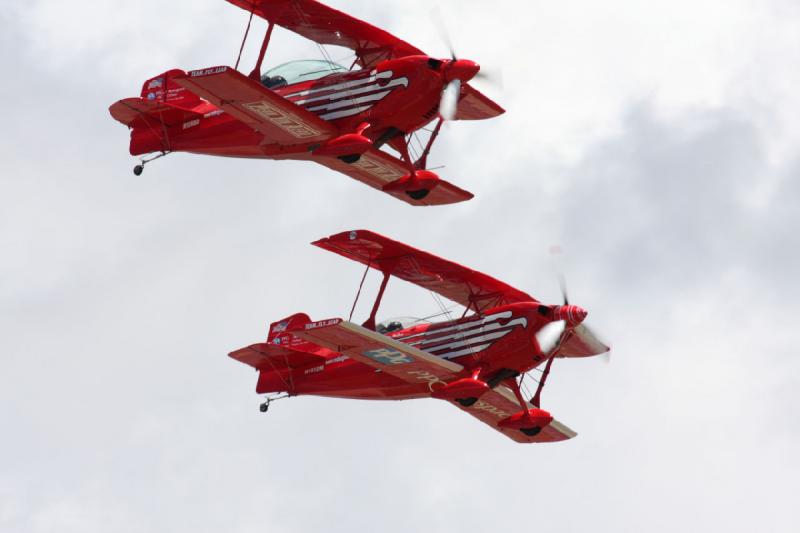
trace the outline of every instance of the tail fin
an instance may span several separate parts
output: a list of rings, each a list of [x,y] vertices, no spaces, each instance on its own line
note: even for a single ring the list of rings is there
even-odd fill
[[[154,102],[161,102],[185,109],[191,109],[201,103],[200,97],[183,87],[177,84],[173,81],[176,75],[185,75],[185,71],[178,69],[172,69],[147,80],[144,83],[140,95],[142,99]]]
[[[198,95],[173,82],[174,76],[185,73],[177,68],[146,80],[142,86],[141,97],[126,98],[118,101],[111,105],[109,110],[113,118],[132,129],[130,149],[131,155],[138,155],[158,151],[170,151],[171,146],[165,131],[170,128],[196,124],[203,114],[194,110],[203,102]]]
[[[283,333],[290,330],[302,328],[304,324],[308,323],[311,321],[309,316],[304,313],[297,313],[295,314],[275,322],[270,325],[267,341],[268,343],[272,343],[274,339]]]

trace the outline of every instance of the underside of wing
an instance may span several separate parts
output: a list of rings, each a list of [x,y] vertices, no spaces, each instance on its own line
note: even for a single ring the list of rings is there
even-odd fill
[[[499,422],[511,416],[522,409],[510,389],[501,385],[482,395],[473,405],[466,407],[454,401],[450,403],[507,436],[516,442],[525,443],[533,443],[556,442],[570,439],[577,435],[573,430],[554,419],[535,436],[530,436],[519,430],[505,427],[499,427]],[[534,407],[528,403],[528,408]]]
[[[228,0],[230,3],[320,44],[340,46],[353,50],[362,68],[369,68],[382,60],[412,55],[422,55],[421,51],[404,41],[381,29],[314,0]]]
[[[464,306],[481,310],[489,307],[520,302],[536,302],[533,297],[498,280],[482,273],[367,230],[359,230],[340,233],[314,242],[315,245],[437,293]]]
[[[175,77],[174,82],[202,97],[265,136],[266,142],[288,145],[293,145],[327,140],[335,133],[335,129],[328,123],[305,109],[289,101],[267,88],[230,67],[220,66],[194,71]]]
[[[384,186],[409,174],[410,170],[401,160],[372,146],[354,163],[346,163],[336,157],[313,157],[309,154],[307,158],[346,175],[363,183],[397,198],[412,205],[422,206],[445,205],[465,201],[473,198],[473,194],[458,187],[440,178],[434,188],[423,199],[414,199],[403,190],[383,191]]]

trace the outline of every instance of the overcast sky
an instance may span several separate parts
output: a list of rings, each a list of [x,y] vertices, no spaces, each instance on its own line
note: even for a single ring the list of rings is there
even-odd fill
[[[138,94],[142,81],[165,70],[234,63],[247,14],[221,0],[109,2],[41,0],[3,3],[0,18],[3,118],[0,185],[0,530],[18,532],[141,532],[496,531],[796,531],[800,485],[800,360],[797,356],[800,172],[800,4],[793,0],[509,1],[439,0],[458,53],[503,74],[503,87],[480,86],[509,111],[497,120],[450,124],[435,147],[431,162],[443,177],[476,193],[473,201],[440,208],[413,208],[334,172],[306,163],[235,160],[175,153],[133,177],[127,132],[106,110],[117,99]],[[557,361],[542,400],[545,408],[580,434],[574,440],[550,445],[518,445],[440,401],[372,402],[301,397],[276,403],[267,415],[259,414],[254,371],[226,357],[229,351],[264,339],[270,322],[301,310],[318,319],[347,315],[363,269],[308,245],[313,239],[353,228],[368,228],[488,273],[553,304],[560,300],[550,246],[560,245],[572,301],[589,309],[588,323],[614,346],[610,364],[598,359]],[[447,56],[424,0],[334,0],[329,4],[372,22],[434,55]],[[438,309],[428,293],[399,281],[389,285],[384,315],[426,315]],[[320,54],[304,39],[276,29],[266,64]],[[249,70],[258,44],[254,39],[243,60]]]

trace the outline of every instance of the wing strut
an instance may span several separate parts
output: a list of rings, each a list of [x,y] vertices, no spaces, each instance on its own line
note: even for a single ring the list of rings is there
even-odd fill
[[[547,362],[544,369],[542,376],[537,387],[537,389],[534,395],[531,399],[531,402],[534,406],[538,407],[542,406],[540,400],[542,391],[550,371],[552,365],[556,355],[555,351],[550,357]]]
[[[427,158],[429,154],[433,144],[438,135],[444,121],[442,118],[440,118],[433,131],[422,153],[413,166],[417,169],[427,169]]]
[[[260,82],[261,74],[261,68],[267,47],[271,38],[272,31],[274,27],[274,23],[272,21],[268,21],[268,25],[266,33],[260,49],[258,58],[256,64],[254,68],[249,75],[250,78],[256,81]]]
[[[245,44],[249,33],[254,13],[254,7],[250,12],[250,14],[244,35],[241,43],[240,48],[234,68],[234,69],[238,70],[238,68],[243,50]]]
[[[383,279],[381,283],[380,288],[369,317],[362,325],[364,327],[374,331],[376,328],[375,319],[386,287],[391,274],[388,270],[387,272],[383,272]]]

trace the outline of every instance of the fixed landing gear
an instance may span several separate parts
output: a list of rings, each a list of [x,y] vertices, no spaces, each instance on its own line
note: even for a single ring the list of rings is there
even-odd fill
[[[172,152],[165,151],[147,159],[141,159],[141,163],[134,166],[133,171],[134,175],[139,176],[143,173],[145,165],[150,162],[167,155]]]
[[[260,412],[265,413],[267,412],[271,403],[277,400],[289,397],[289,393],[286,394],[266,397],[264,402],[259,405]]]

